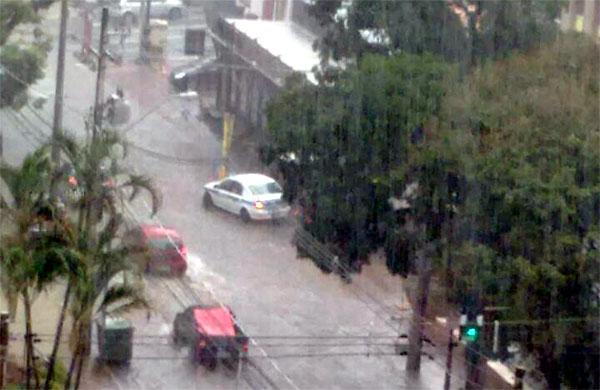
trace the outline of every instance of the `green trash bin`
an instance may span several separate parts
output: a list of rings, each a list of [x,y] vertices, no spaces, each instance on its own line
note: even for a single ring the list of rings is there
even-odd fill
[[[120,317],[107,317],[104,319],[101,318],[96,321],[98,336],[98,340],[99,360],[106,363],[123,364],[129,364],[132,356],[133,338],[133,327],[130,321]]]

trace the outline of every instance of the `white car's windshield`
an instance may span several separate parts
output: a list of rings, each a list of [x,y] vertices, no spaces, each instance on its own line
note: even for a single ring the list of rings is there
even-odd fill
[[[267,182],[269,183],[265,183],[258,185],[249,185],[249,188],[253,195],[259,195],[281,193],[283,192],[280,186],[275,182]]]

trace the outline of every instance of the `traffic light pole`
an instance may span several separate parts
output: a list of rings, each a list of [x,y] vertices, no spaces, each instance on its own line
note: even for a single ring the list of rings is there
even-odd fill
[[[417,252],[418,285],[417,290],[418,290],[415,305],[413,309],[413,316],[411,326],[409,332],[409,340],[408,353],[406,365],[406,370],[414,374],[418,374],[420,370],[421,360],[421,352],[423,341],[423,322],[428,302],[429,288],[432,273],[432,269],[430,257],[431,251],[424,248]]]

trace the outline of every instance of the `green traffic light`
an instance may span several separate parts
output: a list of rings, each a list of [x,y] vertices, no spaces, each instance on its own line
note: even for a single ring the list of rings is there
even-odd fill
[[[477,340],[478,339],[479,329],[476,327],[472,326],[470,327],[466,327],[464,333],[464,339],[468,341],[473,342]]]

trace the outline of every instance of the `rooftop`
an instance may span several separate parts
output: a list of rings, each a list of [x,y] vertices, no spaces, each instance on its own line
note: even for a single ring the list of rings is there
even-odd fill
[[[232,25],[237,30],[251,39],[274,56],[279,58],[283,63],[295,71],[305,73],[310,80],[315,82],[314,76],[312,72],[313,67],[318,66],[320,61],[319,54],[313,50],[312,46],[317,37],[308,31],[291,22],[241,19],[226,19],[227,23]]]

